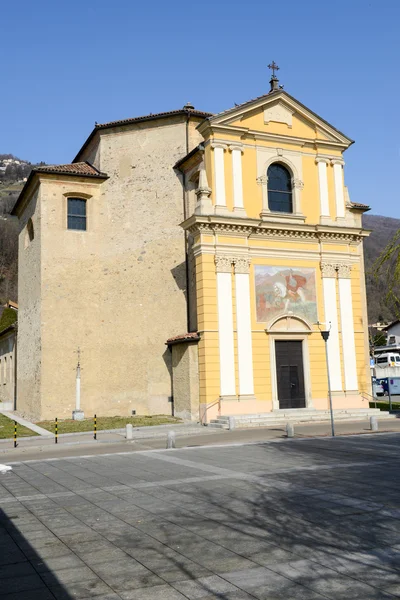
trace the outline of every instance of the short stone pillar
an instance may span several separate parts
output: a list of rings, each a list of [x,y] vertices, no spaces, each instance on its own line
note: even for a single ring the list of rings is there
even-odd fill
[[[294,436],[294,428],[293,424],[289,423],[287,423],[286,426],[286,433],[288,438],[293,438]]]
[[[371,416],[370,419],[370,427],[371,431],[378,431],[378,423],[377,416]]]
[[[131,424],[127,424],[126,427],[126,439],[128,440],[132,440],[133,438],[133,425]]]
[[[74,410],[72,413],[72,419],[75,420],[79,421],[84,420],[84,412],[81,410]]]
[[[231,416],[229,416],[228,419],[228,429],[230,430],[234,430],[236,428],[236,424],[235,417]]]
[[[176,447],[175,438],[175,432],[173,431],[169,431],[167,435],[167,443],[166,448],[169,449],[174,448]]]

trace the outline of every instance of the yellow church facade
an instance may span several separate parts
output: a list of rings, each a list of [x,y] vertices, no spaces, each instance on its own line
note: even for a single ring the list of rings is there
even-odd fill
[[[370,386],[368,365],[367,318],[362,241],[367,233],[362,230],[361,215],[368,207],[351,203],[344,183],[343,154],[352,141],[276,86],[272,79],[272,93],[206,120],[198,127],[205,141],[178,165],[188,182],[197,181],[195,211],[181,226],[191,235],[193,260],[195,265],[198,342],[200,415],[207,421],[219,414],[227,415],[262,413],[289,408],[328,409],[328,382],[324,342],[320,330],[328,330],[329,370],[333,404],[335,409],[366,408]]]
[[[328,409],[328,373],[322,331],[328,331],[328,363],[334,409],[367,409],[370,390],[366,299],[364,278],[362,213],[369,207],[351,202],[344,181],[344,153],[353,141],[284,91],[273,76],[269,93],[216,115],[196,110],[188,103],[182,109],[96,125],[71,164],[41,166],[32,171],[12,212],[19,221],[19,276],[18,353],[15,409],[31,419],[70,418],[76,407],[77,360],[80,356],[80,407],[86,415],[171,414],[206,424],[219,415],[245,415],[286,410]]]

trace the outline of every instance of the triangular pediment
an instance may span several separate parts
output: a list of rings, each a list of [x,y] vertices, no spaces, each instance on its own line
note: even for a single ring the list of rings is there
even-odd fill
[[[279,90],[255,99],[218,114],[208,119],[208,121],[212,127],[227,127],[240,130],[241,129],[253,132],[276,134],[308,139],[317,139],[348,147],[353,141],[315,113],[303,105],[283,90]]]

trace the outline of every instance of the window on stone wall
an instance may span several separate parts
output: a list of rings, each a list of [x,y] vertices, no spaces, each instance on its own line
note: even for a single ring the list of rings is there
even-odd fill
[[[4,360],[4,372],[3,383],[6,384],[7,382],[7,357],[5,357]]]
[[[293,206],[292,187],[291,176],[287,168],[283,165],[279,163],[272,163],[267,170],[268,184],[268,202],[269,210],[273,212],[293,213]]]
[[[87,230],[86,199],[74,198],[68,198],[68,229],[79,230]]]

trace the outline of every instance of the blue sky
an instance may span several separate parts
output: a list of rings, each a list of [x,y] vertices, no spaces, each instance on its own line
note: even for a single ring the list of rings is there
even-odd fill
[[[200,110],[217,112],[267,92],[270,73],[266,67],[273,58],[280,66],[279,77],[286,90],[357,142],[346,153],[346,181],[353,201],[371,204],[373,213],[400,218],[400,194],[395,186],[392,191],[382,184],[382,173],[391,174],[391,182],[400,167],[400,143],[398,114],[400,85],[399,70],[399,33],[400,2],[394,0],[336,0],[332,2],[288,0],[281,2],[250,0],[242,3],[217,0],[198,3],[119,0],[70,0],[66,3],[43,0],[2,3],[0,49],[2,58],[0,105],[0,153],[11,152],[32,162],[62,163],[71,161],[96,122],[101,122],[179,108],[190,100]]]

